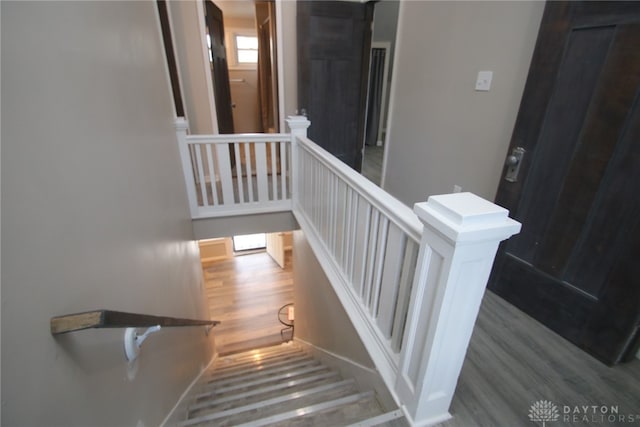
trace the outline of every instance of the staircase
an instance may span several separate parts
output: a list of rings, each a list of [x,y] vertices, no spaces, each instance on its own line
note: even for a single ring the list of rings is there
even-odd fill
[[[218,358],[201,380],[187,412],[187,418],[179,426],[378,426],[408,426],[400,410],[385,412],[377,401],[374,391],[361,391],[353,379],[345,379],[337,372],[324,365],[293,343],[288,343]]]

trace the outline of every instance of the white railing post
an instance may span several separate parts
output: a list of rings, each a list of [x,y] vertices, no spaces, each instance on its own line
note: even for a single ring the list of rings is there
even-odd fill
[[[423,223],[424,227],[400,358],[396,387],[396,392],[414,426],[431,425],[450,418],[449,408],[456,386],[499,242],[519,232],[521,224],[508,217],[508,211],[471,193],[456,193],[430,197],[426,203],[419,203],[414,206],[414,211]]]
[[[294,209],[298,201],[299,194],[298,189],[298,181],[299,165],[298,150],[296,138],[299,137],[307,137],[307,130],[310,125],[310,121],[304,116],[288,116],[287,123],[291,132],[291,191],[292,205]]]
[[[187,192],[191,215],[192,217],[196,216],[198,208],[195,184],[189,149],[187,142],[187,138],[188,122],[182,117],[178,117],[175,122],[175,126],[177,138]]]

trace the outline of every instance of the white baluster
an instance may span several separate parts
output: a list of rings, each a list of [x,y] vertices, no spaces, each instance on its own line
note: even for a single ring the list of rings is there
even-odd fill
[[[280,151],[280,171],[281,193],[281,200],[286,200],[288,195],[287,188],[287,177],[291,175],[289,175],[290,170],[289,168],[288,153],[287,146],[286,142],[280,142],[279,145]]]
[[[257,202],[268,202],[269,198],[268,174],[267,173],[268,168],[267,165],[267,156],[266,143],[253,143],[255,154],[255,161],[257,185]]]
[[[278,193],[278,181],[277,158],[277,145],[276,141],[271,143],[268,143],[270,156],[271,156],[271,180],[272,180],[271,184],[272,196],[270,200],[279,200]]]
[[[248,198],[247,202],[253,202],[257,200],[254,197],[253,169],[252,165],[251,156],[251,147],[253,144],[248,142],[243,144],[244,157],[247,177]]]
[[[236,169],[236,179],[238,190],[238,195],[237,202],[241,203],[245,202],[244,187],[244,182],[242,164],[240,154],[240,143],[234,143],[233,146],[236,163],[235,167]]]
[[[217,192],[217,182],[216,178],[217,172],[213,159],[211,147],[211,144],[206,144],[206,149],[208,168],[212,191],[213,202],[214,206],[219,204]]]
[[[206,179],[204,174],[202,158],[202,144],[194,144],[194,150],[196,162],[196,166],[198,174],[200,186],[200,191],[202,199],[202,206],[205,207],[209,206],[207,194],[206,183]]]

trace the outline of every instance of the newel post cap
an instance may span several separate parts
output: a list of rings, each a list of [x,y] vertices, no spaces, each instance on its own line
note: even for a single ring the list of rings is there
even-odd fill
[[[521,228],[520,223],[508,217],[508,210],[486,200],[472,193],[466,192],[430,196],[426,202],[414,204],[414,211],[426,227],[433,228],[454,244],[459,243],[478,242],[492,240],[502,241],[519,232]]]
[[[176,130],[181,131],[186,131],[188,128],[188,121],[183,117],[177,117],[174,123]]]
[[[287,121],[288,125],[291,130],[298,129],[307,129],[310,125],[310,121],[306,118],[308,117],[297,115],[290,115],[286,121]]]

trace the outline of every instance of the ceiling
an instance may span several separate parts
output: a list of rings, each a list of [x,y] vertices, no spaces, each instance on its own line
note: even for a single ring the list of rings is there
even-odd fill
[[[236,18],[254,18],[255,14],[255,8],[253,0],[215,0],[214,2],[222,11],[225,18],[229,17]]]

